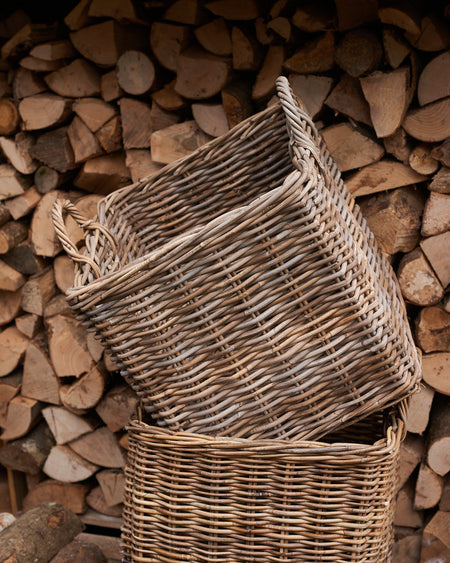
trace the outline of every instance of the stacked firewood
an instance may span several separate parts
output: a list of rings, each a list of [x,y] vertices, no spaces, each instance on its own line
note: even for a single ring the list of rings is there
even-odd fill
[[[384,253],[391,259],[404,297],[416,343],[423,354],[423,386],[412,398],[407,437],[403,444],[396,518],[397,537],[395,561],[426,562],[450,556],[450,404],[450,306],[447,291],[450,279],[450,8],[427,3],[401,1],[382,4],[374,0],[349,1],[229,0],[122,1],[82,0],[59,21],[35,22],[20,8],[0,18],[0,360],[0,463],[10,472],[26,476],[26,494],[20,507],[28,509],[43,501],[58,501],[80,515],[89,508],[108,516],[120,516],[127,442],[126,423],[136,408],[137,396],[123,381],[111,358],[70,313],[63,294],[73,282],[73,265],[56,238],[49,213],[56,198],[70,199],[87,218],[95,215],[97,202],[106,194],[149,175],[228,130],[247,117],[275,102],[275,78],[284,73],[321,131],[351,193],[355,196]],[[66,225],[72,240],[82,249],[84,238],[80,228],[68,217]]]

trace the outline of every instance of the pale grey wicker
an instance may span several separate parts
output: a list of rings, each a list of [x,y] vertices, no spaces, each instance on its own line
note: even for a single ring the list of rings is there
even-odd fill
[[[316,438],[403,399],[415,390],[421,373],[402,298],[391,267],[379,250],[358,208],[347,193],[339,173],[308,115],[300,108],[284,76],[277,81],[280,103],[251,117],[225,134],[148,178],[106,196],[98,206],[98,223],[85,221],[70,203],[55,203],[53,224],[66,251],[76,263],[75,285],[67,293],[73,311],[93,328],[122,364],[124,376],[159,425],[208,434],[248,437],[277,437]],[[80,253],[70,240],[64,227],[63,212],[71,213],[87,231],[85,253]]]
[[[399,409],[383,416],[373,416],[322,442],[259,439],[255,440],[208,436],[156,428],[136,418],[129,425],[129,454],[125,474],[124,522],[121,533],[123,563],[177,562],[190,561],[197,563],[262,563],[277,562],[383,563],[389,561],[392,544],[394,500],[400,444],[404,435],[406,404],[401,404]]]

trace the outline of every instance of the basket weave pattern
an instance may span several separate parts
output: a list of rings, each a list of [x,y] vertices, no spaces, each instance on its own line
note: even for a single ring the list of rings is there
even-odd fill
[[[404,433],[404,417],[397,412],[388,417],[384,429],[379,419],[351,428],[340,436],[341,442],[316,442],[281,440],[253,440],[212,437],[157,428],[134,419],[129,426],[129,459],[126,469],[124,521],[121,539],[124,563],[190,561],[209,563],[228,562],[306,562],[327,561],[335,563],[366,562],[388,562],[392,542],[394,495],[400,444]]]
[[[238,437],[269,438],[277,437],[316,438],[403,399],[416,387],[420,372],[417,356],[392,269],[380,253],[354,201],[348,196],[337,169],[306,113],[296,103],[284,78],[277,81],[281,103],[257,114],[185,158],[167,166],[153,177],[108,195],[99,205],[99,224],[83,223],[90,233],[86,238],[86,254],[78,255],[67,240],[57,215],[55,226],[65,249],[77,262],[75,285],[67,294],[73,310],[98,333],[123,367],[123,376],[142,398],[145,408],[159,425],[179,430]]]

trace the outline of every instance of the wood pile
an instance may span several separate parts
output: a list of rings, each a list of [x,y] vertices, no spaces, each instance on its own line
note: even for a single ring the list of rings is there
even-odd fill
[[[288,0],[176,0],[169,2],[154,0],[82,0],[69,8],[61,21],[36,22],[22,9],[11,10],[0,17],[0,441],[0,464],[7,468],[10,481],[24,481],[23,503],[17,494],[16,509],[30,509],[43,501],[57,501],[80,515],[89,510],[112,518],[121,516],[127,436],[124,428],[138,401],[133,391],[126,386],[110,357],[72,316],[63,297],[73,278],[73,267],[54,234],[49,211],[57,198],[69,198],[87,217],[94,217],[97,202],[106,194],[149,175],[229,129],[274,101],[276,76],[284,74],[322,132],[350,190],[361,207],[369,225],[397,273],[417,346],[423,352],[423,386],[412,399],[407,438],[403,444],[396,518],[395,562],[430,562],[450,555],[450,302],[447,291],[450,280],[450,6],[400,0],[383,4],[373,0],[309,0],[299,3]],[[81,249],[84,235],[70,217],[66,227]]]

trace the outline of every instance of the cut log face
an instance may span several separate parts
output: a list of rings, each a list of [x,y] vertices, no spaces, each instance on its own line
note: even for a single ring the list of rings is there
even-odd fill
[[[150,147],[150,141],[152,132],[151,121],[151,109],[147,104],[141,101],[130,98],[122,98],[119,103],[121,115],[122,130],[124,149],[141,148],[146,148]]]
[[[422,358],[423,379],[429,386],[439,393],[446,395],[450,395],[450,352],[443,352],[441,353],[424,354]]]
[[[329,77],[317,75],[299,75],[293,74],[289,76],[289,82],[294,93],[299,99],[307,111],[313,119],[321,112],[324,102],[329,93],[333,83],[333,80]]]
[[[87,497],[87,503],[92,509],[101,514],[108,515],[106,516],[120,517],[122,516],[123,506],[122,504],[109,506],[106,501],[102,490],[100,486],[98,486],[93,488],[90,492]]]
[[[99,466],[110,468],[120,468],[124,467],[125,463],[124,457],[116,436],[105,425],[91,432],[86,434],[69,443],[70,448],[85,459]]]
[[[365,97],[370,107],[371,120],[376,133],[378,137],[386,137],[393,134],[402,123],[408,107],[409,99],[409,95],[408,91],[410,78],[410,72],[408,68],[404,67],[387,73],[377,71],[369,76],[360,79],[361,86]]]
[[[448,79],[450,72],[450,50],[439,55],[430,61],[423,69],[420,75],[417,88],[418,103],[422,106],[443,98],[450,96],[450,87]]]
[[[83,164],[74,181],[74,185],[88,192],[106,195],[116,190],[129,184],[130,177],[130,173],[125,163],[125,154],[118,152],[108,155],[103,155],[90,159]]]
[[[446,231],[446,232],[423,239],[420,244],[423,251],[444,288],[447,287],[450,282],[450,253],[447,251],[450,247],[450,231]]]
[[[24,436],[28,433],[38,420],[42,407],[41,403],[33,399],[20,396],[16,396],[11,401],[8,406],[4,432],[0,436],[1,440],[6,441],[15,440]]]
[[[420,467],[416,484],[416,488],[414,500],[414,506],[416,510],[423,510],[432,508],[438,504],[443,490],[443,481],[442,477],[438,475],[431,469],[426,464],[422,463]]]
[[[154,83],[155,77],[155,68],[153,63],[147,55],[140,51],[130,50],[124,52],[119,58],[117,62],[116,68],[118,84],[123,91],[129,94],[136,96],[143,95],[151,89]]]
[[[427,142],[436,142],[445,140],[448,136],[450,128],[450,97],[448,97],[428,104],[419,109],[413,109],[407,114],[402,124],[407,133],[416,139]]]
[[[201,26],[197,27],[194,31],[195,36],[200,45],[206,50],[211,53],[220,56],[228,56],[232,54],[232,44],[230,32],[224,19],[219,17]]]
[[[13,166],[9,164],[0,164],[0,200],[2,200],[24,194],[30,185],[30,183],[28,179],[17,172]]]
[[[369,73],[377,68],[381,60],[383,54],[383,50],[377,34],[368,29],[361,28],[357,28],[347,32],[337,44],[335,53],[336,63],[349,75],[355,77],[359,77]]]
[[[23,396],[38,400],[44,403],[60,404],[59,389],[59,383],[48,358],[42,349],[35,344],[30,342],[27,347],[24,362],[22,388],[21,392]]]
[[[229,80],[231,61],[225,58],[218,57],[206,51],[199,49],[190,48],[179,55],[177,62],[177,75],[174,88],[179,95],[189,99],[197,100],[212,97],[219,93]]]
[[[78,115],[91,131],[95,133],[97,131],[108,121],[115,115],[116,111],[114,106],[98,98],[86,97],[75,101],[74,102],[72,108],[74,112]]]
[[[437,475],[444,476],[450,471],[450,403],[446,397],[440,396],[436,403],[430,423],[429,437],[428,444],[428,449],[426,458],[428,465]]]
[[[111,469],[108,469],[97,472],[96,476],[97,480],[101,488],[107,505],[113,506],[124,502],[125,478],[123,471]]]
[[[52,448],[45,462],[43,468],[44,473],[52,479],[66,483],[76,483],[87,479],[96,473],[99,468],[78,455],[67,445],[57,445]]]
[[[38,475],[51,449],[54,445],[54,440],[48,427],[45,422],[41,422],[28,432],[24,437],[10,441],[0,449],[0,462],[3,466],[15,471],[20,471],[30,475]]]
[[[89,372],[70,385],[63,385],[60,389],[60,394],[61,400],[64,406],[76,414],[84,414],[90,409],[94,408],[102,398],[105,389],[106,377],[103,369],[95,365]]]
[[[58,445],[62,445],[77,439],[84,434],[94,431],[94,425],[88,417],[83,417],[75,414],[62,407],[52,406],[48,406],[41,411]]]
[[[15,326],[9,326],[0,333],[0,377],[10,374],[18,365],[24,356],[26,348],[28,344],[28,340]]]
[[[369,105],[364,97],[359,80],[344,74],[337,85],[333,89],[331,93],[325,100],[325,104],[334,110],[364,124],[371,125],[370,110]]]
[[[422,434],[426,431],[429,421],[430,414],[435,393],[434,389],[425,384],[423,384],[418,391],[411,396],[407,422],[407,428],[408,432],[416,434]],[[428,355],[424,355],[425,358]]]
[[[424,452],[424,438],[412,434],[408,434],[401,446],[400,453],[400,459],[398,479],[398,483],[397,485],[399,489],[405,484],[422,459]]]
[[[153,53],[160,64],[167,69],[175,72],[177,69],[177,64],[178,58],[181,52],[186,49],[190,41],[190,32],[188,27],[164,22],[154,22],[151,27],[150,38],[150,43]]]
[[[225,134],[229,129],[227,117],[222,104],[216,104],[196,103],[191,106],[193,117],[199,127],[203,132],[212,137],[218,137]]]
[[[117,385],[108,391],[96,407],[96,411],[103,421],[112,432],[117,432],[124,428],[128,423],[137,406],[138,398],[136,394],[132,388],[126,385]]]
[[[394,520],[395,526],[399,526],[411,528],[420,528],[423,523],[423,516],[414,506],[414,492],[411,486],[407,484],[398,493],[395,511]]]
[[[177,124],[173,125],[163,130],[153,132],[151,136],[151,153],[153,161],[162,164],[167,164],[189,154],[211,139],[211,138],[201,131],[193,119]]]
[[[301,74],[310,74],[326,72],[333,68],[335,60],[335,48],[333,32],[327,31],[319,37],[311,41],[290,57],[284,61],[283,67],[286,71]]]
[[[9,98],[4,97],[0,99],[0,135],[11,135],[15,133],[18,129],[20,124],[20,116],[15,101]]]
[[[420,563],[433,563],[440,560],[443,561],[450,559],[450,512],[437,511],[433,517],[426,526],[423,533],[421,556]]]
[[[282,70],[283,62],[285,58],[285,50],[283,45],[271,45],[268,49],[264,60],[252,88],[251,95],[252,99],[258,102],[267,99],[275,93],[275,82],[277,77],[281,74]]]
[[[71,101],[61,96],[49,93],[42,93],[22,99],[19,105],[19,111],[23,124],[25,130],[38,130],[56,126],[66,121],[71,112]]]
[[[421,231],[423,236],[430,236],[439,234],[444,232],[450,230],[450,195],[431,192],[426,202],[422,222],[422,229]]]
[[[420,248],[417,248],[403,256],[398,267],[398,279],[402,294],[405,300],[411,303],[422,306],[427,306],[434,305],[440,302],[444,295],[444,289],[439,280],[433,271]]]

